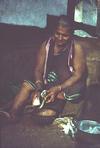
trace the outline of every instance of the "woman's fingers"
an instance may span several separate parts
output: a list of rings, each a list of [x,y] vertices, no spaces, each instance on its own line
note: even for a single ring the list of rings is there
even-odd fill
[[[52,94],[48,94],[46,97],[46,103],[49,103],[54,101],[55,96]]]

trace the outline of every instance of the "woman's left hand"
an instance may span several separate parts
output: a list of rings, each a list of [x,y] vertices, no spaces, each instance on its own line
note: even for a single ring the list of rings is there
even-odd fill
[[[45,99],[47,100],[46,103],[48,103],[53,102],[56,98],[56,97],[58,94],[59,92],[60,94],[61,88],[60,86],[55,86],[53,87],[48,90],[47,91],[47,95]]]

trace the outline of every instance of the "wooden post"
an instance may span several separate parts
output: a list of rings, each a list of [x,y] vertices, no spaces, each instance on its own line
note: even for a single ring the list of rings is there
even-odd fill
[[[68,0],[67,11],[67,15],[70,19],[70,20],[74,21],[74,16],[75,8],[76,0]]]
[[[100,0],[97,0],[97,33],[100,38]]]

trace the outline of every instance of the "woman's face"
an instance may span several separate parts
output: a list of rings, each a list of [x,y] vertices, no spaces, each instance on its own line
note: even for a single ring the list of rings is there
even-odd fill
[[[63,46],[62,45],[66,44],[66,42],[70,39],[71,35],[70,29],[68,27],[58,26],[54,34],[55,43],[59,46]]]

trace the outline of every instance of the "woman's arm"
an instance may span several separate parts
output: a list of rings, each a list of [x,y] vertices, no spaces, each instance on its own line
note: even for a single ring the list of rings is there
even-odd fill
[[[46,51],[45,46],[46,46],[46,42],[43,42],[42,46],[41,46],[37,56],[36,64],[35,68],[35,72],[34,73],[36,86],[40,89],[42,88],[43,82],[43,81],[44,67],[46,55]]]
[[[80,43],[81,42],[77,42],[76,40],[74,47],[74,52],[73,63],[74,71],[71,77],[63,83],[61,85],[62,90],[67,88],[68,87],[72,86],[73,85],[82,78],[85,73],[86,67],[86,59],[85,52]]]

